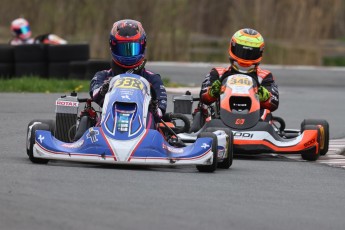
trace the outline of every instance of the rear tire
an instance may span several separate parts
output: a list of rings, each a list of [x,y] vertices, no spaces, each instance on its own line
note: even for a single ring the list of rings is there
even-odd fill
[[[302,122],[301,127],[301,131],[302,131],[306,128],[303,128],[307,125],[320,125],[321,127],[320,131],[321,135],[320,142],[320,155],[326,155],[327,151],[328,153],[329,145],[329,124],[326,120],[318,119],[306,119]]]
[[[33,125],[30,129],[28,125],[28,131],[27,142],[28,140],[27,147],[27,153],[31,162],[38,164],[47,164],[49,161],[50,160],[38,158],[34,157],[33,151],[33,147],[35,143],[35,134],[36,130],[45,130],[49,131],[50,129],[48,124],[39,123],[37,124],[33,124]]]
[[[316,153],[314,148],[311,149],[303,152],[301,154],[302,159],[309,161],[315,161],[319,158],[320,154],[320,147]],[[308,130],[317,130],[318,132],[317,138],[317,142],[320,143],[320,127],[317,125],[305,125],[303,131]]]
[[[211,165],[197,165],[196,168],[197,168],[199,172],[210,172],[208,173],[214,172],[217,168],[217,148],[218,144],[216,135],[210,132],[203,132],[198,135],[198,138],[207,137],[212,138],[212,147],[213,157],[213,161]]]

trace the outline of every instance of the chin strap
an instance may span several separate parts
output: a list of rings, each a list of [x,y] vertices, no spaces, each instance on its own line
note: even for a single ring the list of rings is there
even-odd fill
[[[256,64],[246,67],[241,66],[238,62],[230,58],[230,62],[233,69],[234,68],[237,72],[245,74],[251,73],[255,71],[258,65],[259,64]]]
[[[142,63],[138,66],[132,69],[127,70],[126,73],[127,73],[131,74],[135,72],[139,72],[140,70],[144,68],[147,61],[145,58]]]

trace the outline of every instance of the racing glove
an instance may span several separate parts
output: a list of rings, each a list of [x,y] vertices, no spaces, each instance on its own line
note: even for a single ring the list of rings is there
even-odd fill
[[[157,120],[161,120],[162,116],[163,118],[163,113],[161,109],[159,108],[157,108],[154,114],[154,116]]]
[[[218,80],[217,80],[213,82],[209,91],[209,95],[212,97],[218,97],[220,95],[221,87],[221,82]]]
[[[108,92],[109,86],[110,81],[108,80],[104,82],[99,91],[99,94],[102,96],[106,96],[104,95]]]
[[[258,90],[258,93],[260,102],[262,102],[267,101],[270,97],[270,93],[265,87],[261,86],[260,86]]]

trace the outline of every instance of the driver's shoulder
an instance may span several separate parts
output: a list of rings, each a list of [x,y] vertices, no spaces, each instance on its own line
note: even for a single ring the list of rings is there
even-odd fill
[[[228,72],[228,68],[220,67],[213,67],[210,73],[210,75],[215,75],[222,76],[227,70]]]
[[[257,67],[257,73],[258,77],[264,78],[271,74],[271,71],[264,69],[263,69],[259,67]]]
[[[158,76],[156,75],[161,76],[159,74],[146,69],[143,70],[143,75],[148,76]]]

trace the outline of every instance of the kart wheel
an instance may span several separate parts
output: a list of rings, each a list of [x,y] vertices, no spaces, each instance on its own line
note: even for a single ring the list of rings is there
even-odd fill
[[[309,161],[315,161],[319,158],[320,154],[320,148],[318,148],[317,152],[316,150],[315,148],[312,148],[302,152],[301,155],[302,159]],[[308,130],[317,130],[318,132],[317,138],[317,142],[320,143],[320,135],[321,137],[320,127],[317,125],[305,125],[303,131]]]
[[[78,141],[89,128],[93,126],[92,123],[92,121],[90,117],[88,116],[82,116],[80,120],[78,128],[75,135],[73,139],[73,141]]]
[[[216,135],[210,132],[203,132],[198,135],[198,138],[205,137],[213,138],[212,139],[212,147],[213,157],[213,161],[211,165],[197,165],[196,168],[197,168],[199,172],[214,172],[217,168],[217,145],[218,147],[217,139]]]
[[[227,156],[222,162],[218,162],[218,168],[227,169],[229,169],[232,164],[233,160],[233,134],[229,128],[217,127],[210,127],[205,129],[206,132],[213,132],[219,130],[223,130],[228,136]]]
[[[27,135],[26,146],[28,157],[29,155],[29,150],[30,142],[31,130],[33,126],[40,124],[44,124],[48,125],[49,129],[48,129],[52,134],[53,135],[55,131],[55,121],[53,120],[39,119],[34,120],[30,121],[27,127]],[[30,131],[30,135],[29,133]]]
[[[193,119],[191,127],[189,131],[190,133],[192,132],[196,132],[200,130],[203,126],[205,122],[204,123],[204,119],[205,119],[200,111],[198,111],[198,113],[197,111],[193,117]]]
[[[182,121],[183,122],[183,126],[179,126],[175,124],[175,127],[173,128],[172,128],[175,133],[181,133],[188,132],[190,128],[190,122],[187,116],[183,114],[179,113],[171,113],[170,115],[170,119],[175,123],[176,123],[176,120]]]
[[[46,159],[43,159],[34,157],[33,152],[33,147],[35,143],[35,134],[36,130],[45,130],[49,131],[50,129],[48,124],[39,123],[35,124],[33,123],[31,127],[28,127],[27,146],[27,153],[31,162],[38,164],[46,164],[50,161]]]
[[[303,131],[305,126],[308,125],[319,125],[321,126],[320,131],[321,135],[320,140],[320,155],[324,155],[328,152],[329,144],[329,125],[327,121],[326,120],[318,119],[306,119],[302,122],[301,127],[301,131]]]

